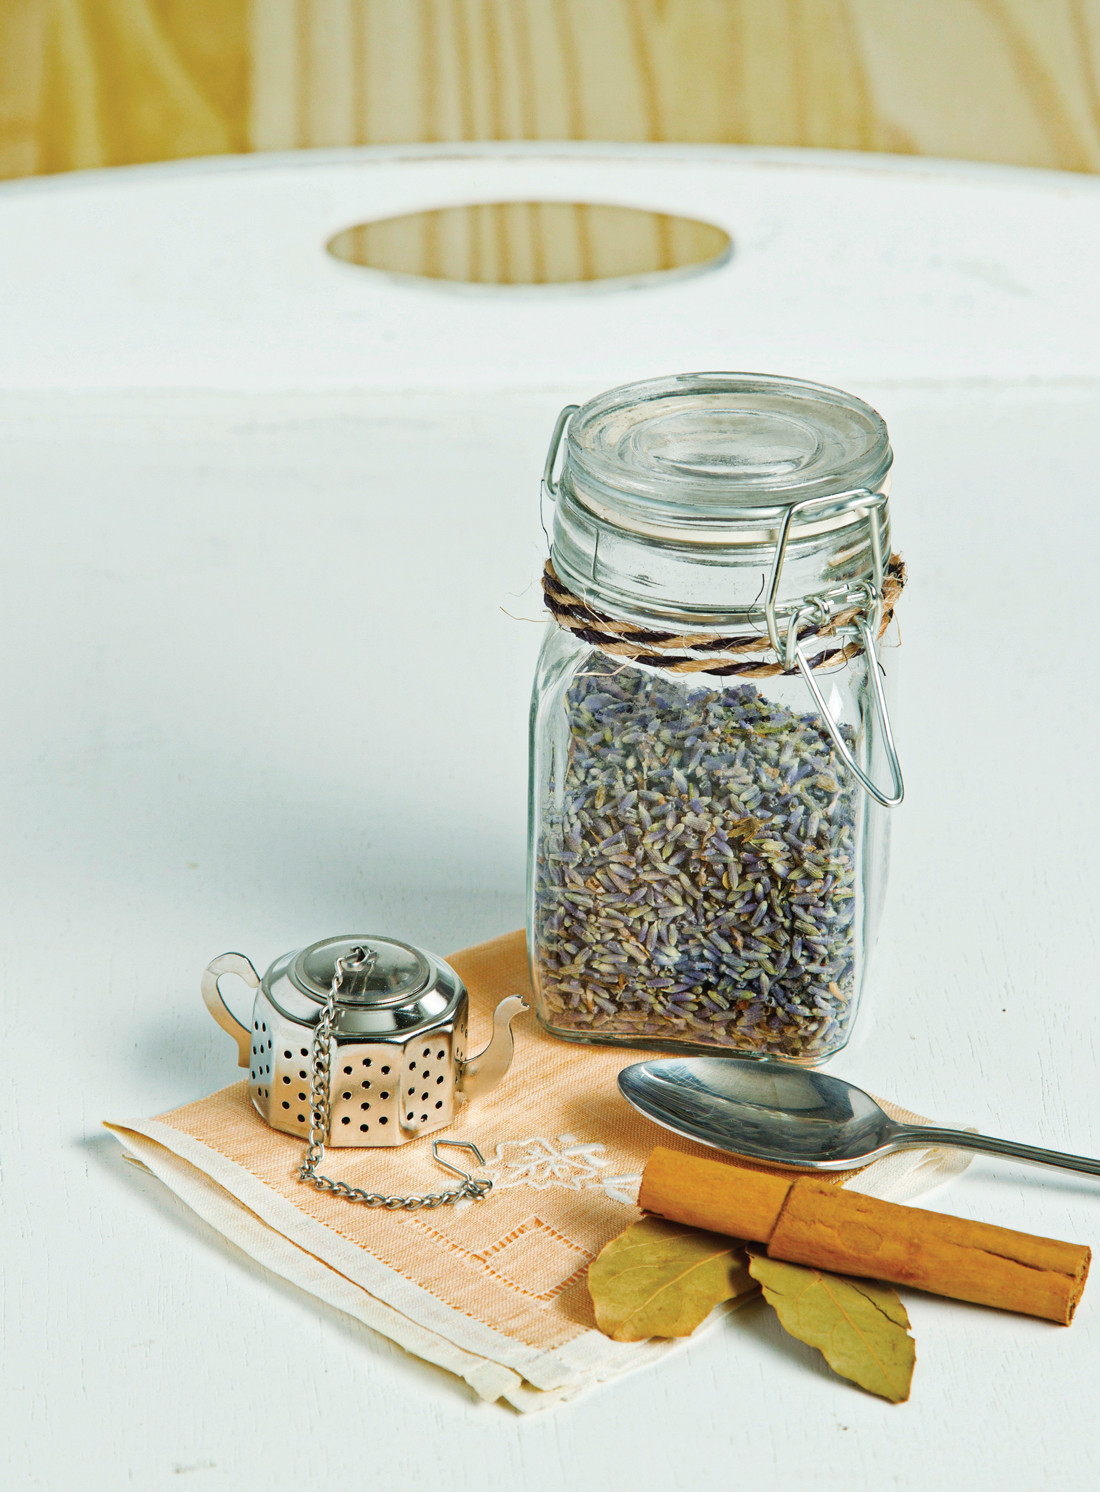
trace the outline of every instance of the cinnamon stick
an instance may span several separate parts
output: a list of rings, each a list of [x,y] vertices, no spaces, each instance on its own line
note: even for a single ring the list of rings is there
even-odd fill
[[[849,1191],[831,1182],[808,1176],[779,1177],[718,1161],[689,1156],[659,1147],[652,1154],[643,1174],[639,1205],[671,1220],[766,1244],[769,1257],[849,1275],[873,1278],[942,1295],[1069,1324],[1085,1285],[1091,1256],[1090,1248],[888,1202]]]

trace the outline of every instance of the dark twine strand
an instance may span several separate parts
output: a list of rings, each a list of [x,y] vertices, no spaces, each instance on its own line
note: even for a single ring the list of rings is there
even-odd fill
[[[680,674],[698,672],[719,677],[763,678],[798,672],[758,658],[739,660],[730,657],[734,654],[772,652],[768,641],[758,635],[722,636],[711,634],[679,634],[642,629],[603,614],[570,592],[561,582],[549,560],[543,574],[544,603],[560,626],[606,653]],[[884,579],[882,616],[878,636],[882,638],[893,617],[894,608],[906,583],[906,567],[898,554],[891,554]],[[860,645],[855,642],[822,651],[806,662],[814,670],[848,661],[860,653]],[[822,625],[808,625],[798,631],[798,641],[832,635],[857,615],[853,606]],[[728,661],[694,657],[682,650],[723,655]]]

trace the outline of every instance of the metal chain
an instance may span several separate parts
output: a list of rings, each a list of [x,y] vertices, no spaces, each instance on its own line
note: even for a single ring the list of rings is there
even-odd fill
[[[369,971],[377,955],[358,947],[352,949],[347,959],[338,959],[330,991],[314,1033],[309,1091],[310,1121],[309,1141],[298,1169],[298,1177],[319,1189],[371,1207],[399,1210],[431,1209],[466,1199],[481,1200],[492,1187],[492,1180],[475,1180],[438,1156],[438,1147],[444,1145],[471,1150],[480,1165],[485,1163],[477,1147],[469,1141],[438,1140],[433,1142],[432,1153],[437,1163],[461,1178],[461,1185],[449,1191],[418,1196],[398,1197],[372,1193],[320,1174],[317,1168],[323,1162],[331,1115],[330,1098],[331,1045],[338,995],[345,973]]]

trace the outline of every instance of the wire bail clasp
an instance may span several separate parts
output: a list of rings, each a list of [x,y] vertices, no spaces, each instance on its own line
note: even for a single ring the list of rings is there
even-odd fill
[[[887,503],[887,494],[856,488],[850,492],[808,498],[787,508],[777,531],[776,552],[764,600],[764,612],[771,644],[785,671],[797,667],[815,701],[841,759],[870,796],[883,807],[893,807],[903,802],[904,782],[892,733],[876,650],[876,640],[882,617],[885,562],[878,513]],[[887,793],[877,786],[856,762],[827,703],[799,642],[799,622],[809,614],[825,625],[835,613],[835,597],[814,595],[793,610],[782,636],[777,615],[777,597],[789,539],[795,516],[822,504],[839,505],[838,513],[855,512],[868,518],[872,561],[872,580],[860,582],[857,591],[861,608],[850,624],[862,646],[892,780],[892,792]],[[850,590],[843,599],[849,607],[853,598]],[[837,632],[853,635],[848,627]]]
[[[547,525],[546,506],[548,499],[552,507],[559,494],[560,471],[555,478],[555,467],[562,439],[570,418],[581,407],[576,404],[565,405],[558,415],[551,437],[542,475],[540,489],[540,521],[547,543],[548,549],[552,549],[551,536]]]

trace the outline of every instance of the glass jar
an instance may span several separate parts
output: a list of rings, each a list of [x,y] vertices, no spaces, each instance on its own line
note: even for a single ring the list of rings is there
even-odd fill
[[[885,423],[867,404],[838,390],[782,377],[695,373],[620,387],[559,416],[544,474],[543,497],[553,501],[551,555],[543,584],[551,621],[538,664],[531,713],[528,942],[538,1018],[551,1033],[568,1040],[680,1051],[738,1051],[814,1065],[844,1046],[850,1035],[881,910],[887,864],[887,808],[901,801],[903,786],[890,732],[880,655],[905,570],[890,550],[887,498],[892,457]]]

